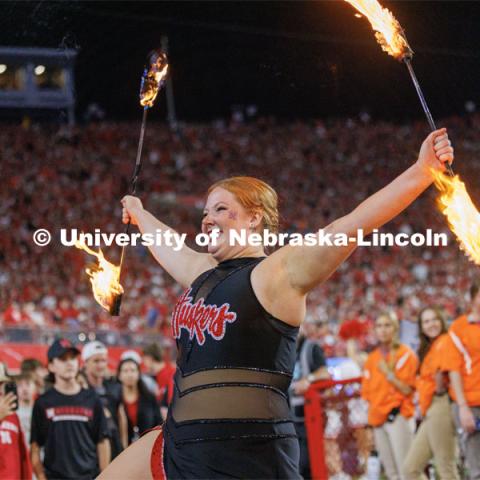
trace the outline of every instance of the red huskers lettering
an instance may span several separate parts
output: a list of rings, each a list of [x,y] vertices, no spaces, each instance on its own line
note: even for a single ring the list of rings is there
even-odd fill
[[[50,420],[55,422],[60,421],[78,421],[87,422],[93,418],[93,410],[89,408],[77,406],[59,406],[57,407],[51,407],[46,409],[46,417]]]
[[[195,336],[199,345],[203,345],[206,339],[206,334],[210,334],[215,340],[220,340],[224,337],[227,323],[233,323],[237,317],[236,313],[229,311],[230,307],[230,303],[225,303],[219,307],[215,305],[204,305],[204,299],[200,298],[196,303],[192,304],[192,297],[190,297],[191,289],[188,289],[180,298],[174,309],[172,324],[173,334],[175,338],[180,338],[182,328],[188,331],[191,339]]]

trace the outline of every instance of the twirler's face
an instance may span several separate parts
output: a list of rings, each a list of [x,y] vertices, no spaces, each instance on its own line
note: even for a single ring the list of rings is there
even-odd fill
[[[209,195],[204,209],[202,223],[202,233],[210,234],[217,229],[216,244],[211,240],[208,246],[208,252],[220,261],[230,258],[238,254],[242,247],[229,245],[229,230],[235,230],[239,232],[243,229],[248,233],[251,223],[252,215],[247,212],[238,201],[234,195],[225,189],[219,187],[214,189]]]

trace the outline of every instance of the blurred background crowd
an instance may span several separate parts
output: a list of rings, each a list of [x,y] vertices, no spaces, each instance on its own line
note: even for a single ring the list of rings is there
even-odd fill
[[[74,248],[59,244],[60,227],[91,233],[97,228],[106,233],[123,231],[120,200],[127,191],[137,147],[139,125],[135,123],[94,122],[76,127],[23,124],[22,128],[5,125],[0,132],[3,181],[0,186],[0,339],[11,341],[51,340],[48,331],[87,335],[94,330],[107,344],[124,345],[143,341],[146,335],[169,336],[169,317],[179,290],[144,247],[128,247],[122,282],[125,288],[121,317],[115,319],[101,309],[93,299],[85,267],[96,258]],[[173,131],[162,124],[150,123],[145,140],[144,159],[138,193],[147,209],[179,232],[187,232],[190,243],[198,231],[205,192],[215,180],[237,174],[258,176],[272,184],[280,195],[281,232],[313,232],[352,210],[363,199],[390,181],[414,161],[427,129],[424,121],[402,125],[371,120],[366,114],[356,118],[281,123],[273,118],[256,118],[236,114],[230,119],[201,124],[186,124]],[[450,234],[448,247],[360,247],[329,281],[309,295],[308,319],[325,324],[324,336],[337,356],[345,353],[345,343],[333,340],[362,335],[379,310],[394,308],[402,322],[404,332],[410,331],[421,305],[436,304],[444,308],[451,319],[463,309],[464,295],[474,271]],[[480,115],[473,114],[462,117],[452,117],[438,123],[447,126],[456,150],[457,168],[474,199],[479,188],[468,180],[478,177],[479,165],[472,161],[480,151]],[[449,232],[446,221],[436,206],[437,191],[433,187],[409,209],[382,230],[390,232],[424,232],[428,227],[435,232]],[[50,230],[54,241],[46,248],[35,247],[31,236],[38,227]],[[119,261],[119,247],[103,248],[108,260]]]
[[[131,123],[92,122],[75,126],[38,125],[25,121],[22,126],[5,126],[1,130],[3,179],[0,188],[0,341],[5,347],[0,359],[8,364],[9,377],[2,378],[16,381],[20,409],[18,415],[28,445],[33,405],[38,395],[47,389],[45,351],[60,334],[71,342],[69,349],[78,357],[76,346],[83,346],[76,383],[85,389],[93,388],[104,401],[105,419],[114,418],[117,431],[104,433],[110,439],[112,456],[137,438],[141,432],[161,422],[171,398],[174,352],[169,318],[181,289],[159,266],[144,246],[128,247],[121,281],[125,290],[120,317],[112,317],[95,302],[85,269],[96,259],[92,255],[60,243],[60,229],[112,233],[122,232],[120,199],[127,193],[137,146],[139,124]],[[207,188],[221,178],[239,174],[259,177],[270,183],[280,195],[281,232],[313,232],[349,212],[368,196],[385,185],[414,162],[426,131],[425,123],[396,124],[372,120],[365,114],[355,118],[286,122],[236,113],[231,119],[199,124],[184,124],[175,129],[153,122],[148,126],[138,195],[147,209],[178,232],[187,233],[190,245],[199,229]],[[438,193],[433,186],[404,213],[383,228],[384,232],[424,233],[427,229],[448,234],[449,244],[443,247],[360,247],[327,282],[311,292],[298,352],[309,342],[317,349],[310,369],[293,382],[291,395],[300,397],[299,435],[307,449],[302,398],[313,380],[347,380],[346,401],[338,403],[342,391],[334,389],[333,408],[325,399],[325,466],[331,478],[342,479],[367,470],[367,461],[377,458],[371,430],[367,428],[366,404],[361,402],[359,378],[379,343],[378,320],[385,310],[399,320],[399,341],[418,353],[420,344],[418,317],[424,306],[437,305],[450,323],[469,308],[469,289],[476,271],[459,248],[437,205]],[[479,165],[473,161],[480,151],[480,115],[446,118],[440,124],[447,126],[456,151],[456,170],[465,181],[474,200],[480,192],[470,179],[478,177]],[[53,242],[43,249],[35,245],[31,235],[41,227],[52,232]],[[110,262],[119,263],[120,247],[104,247],[103,251]],[[311,477],[309,456],[305,456],[304,476]],[[137,414],[148,410],[148,421]],[[39,465],[41,453],[31,456]],[[99,469],[104,455],[98,450]],[[413,385],[416,366],[409,381]],[[20,350],[23,343],[31,352]]]

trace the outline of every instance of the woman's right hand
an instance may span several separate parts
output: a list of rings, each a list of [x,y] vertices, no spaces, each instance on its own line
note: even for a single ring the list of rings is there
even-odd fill
[[[139,211],[143,210],[143,205],[139,198],[131,195],[127,195],[122,198],[121,202],[123,207],[122,214],[122,221],[125,225],[130,222],[133,225],[137,225],[136,215],[137,215]]]

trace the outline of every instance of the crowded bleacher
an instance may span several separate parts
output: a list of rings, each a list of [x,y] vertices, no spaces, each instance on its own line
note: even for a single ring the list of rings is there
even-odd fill
[[[179,289],[151,258],[144,247],[129,248],[122,280],[126,291],[121,318],[112,318],[94,302],[84,268],[95,259],[73,247],[67,248],[58,243],[59,228],[74,228],[87,233],[99,228],[106,232],[121,232],[119,200],[126,192],[138,139],[137,125],[129,123],[93,123],[72,128],[45,126],[3,127],[0,136],[3,145],[2,176],[5,180],[0,186],[1,267],[0,272],[0,335],[15,327],[36,330],[97,331],[169,334],[169,314]],[[283,231],[308,232],[325,225],[352,209],[360,200],[387,183],[415,159],[416,150],[426,130],[424,122],[405,125],[349,119],[281,124],[270,117],[245,123],[233,120],[200,125],[187,124],[176,134],[163,125],[152,124],[147,134],[139,196],[147,207],[166,223],[193,238],[199,227],[200,212],[207,187],[216,180],[239,172],[269,179],[280,195],[281,227]],[[452,318],[463,306],[462,294],[474,270],[450,235],[449,247],[440,248],[364,248],[357,251],[331,280],[311,293],[308,316],[336,327],[359,316],[372,319],[378,309],[395,307],[401,319],[412,319],[423,304],[440,304]],[[479,116],[446,118],[459,160],[458,166],[475,200],[477,187],[467,181],[476,177],[478,165],[474,160],[480,148],[478,133]],[[432,187],[411,209],[383,229],[387,231],[448,231],[446,223],[435,204],[436,192]],[[57,234],[57,241],[47,249],[36,247],[30,239],[36,228],[46,228]],[[118,260],[119,248],[104,248],[107,259]],[[113,336],[112,343],[120,340]]]
[[[128,420],[117,434],[117,453],[163,419],[172,396],[173,350],[167,347],[165,359],[151,342],[171,347],[170,316],[181,289],[155,261],[145,247],[128,247],[122,278],[125,293],[120,317],[112,317],[95,302],[85,268],[95,259],[79,249],[59,244],[59,228],[90,232],[122,232],[120,200],[127,192],[138,141],[138,124],[101,122],[72,127],[25,123],[21,126],[4,126],[0,132],[3,148],[0,195],[0,343],[15,345],[18,359],[0,357],[11,368],[2,370],[2,382],[16,380],[25,409],[22,429],[28,434],[34,397],[45,390],[46,363],[33,360],[29,369],[20,363],[22,359],[18,344],[43,344],[42,356],[59,334],[72,340],[51,354],[53,359],[68,353],[79,357],[76,347],[95,339],[102,341],[82,350],[82,369],[76,380],[86,388],[96,387],[97,393],[115,398],[114,408],[106,404],[119,427],[122,414]],[[177,231],[187,233],[190,245],[199,229],[206,189],[218,179],[238,174],[265,178],[280,195],[281,231],[307,233],[324,226],[352,210],[361,201],[393,179],[416,159],[417,150],[427,130],[423,121],[401,125],[362,118],[281,123],[273,118],[244,119],[236,117],[207,124],[186,124],[174,132],[162,124],[151,123],[145,142],[144,161],[138,193],[146,208]],[[436,305],[450,323],[468,308],[471,297],[467,294],[477,269],[459,248],[437,206],[437,192],[433,186],[409,210],[384,227],[384,231],[413,233],[428,230],[449,233],[448,247],[381,247],[359,248],[328,281],[309,294],[304,336],[322,348],[312,372],[323,370],[295,393],[301,396],[313,381],[359,377],[369,355],[381,339],[377,324],[387,310],[402,343],[416,351],[419,346],[418,315],[424,307]],[[363,472],[374,445],[361,403],[354,448],[355,468],[339,457],[346,425],[332,418],[335,408],[326,407],[325,443],[327,452],[325,464],[331,478],[341,479],[344,472]],[[475,160],[480,151],[480,114],[444,119],[456,151],[457,168],[475,202],[480,193],[472,179],[478,177],[479,164]],[[32,233],[41,227],[51,231],[55,239],[47,249],[33,244]],[[143,395],[150,404],[151,422],[137,428],[138,400]],[[409,381],[413,389],[404,394],[411,403],[417,365],[412,355]],[[114,263],[119,261],[119,247],[104,247],[104,254]],[[98,354],[103,360],[102,372],[95,377],[95,365],[88,360]],[[348,357],[354,366],[349,365],[336,370],[335,359]],[[354,396],[360,396],[360,382],[355,379]],[[390,348],[396,338],[394,334],[383,342]],[[364,379],[362,394],[368,403],[367,387]],[[166,363],[169,368],[165,378],[159,376]],[[149,344],[140,357],[138,348]]]

